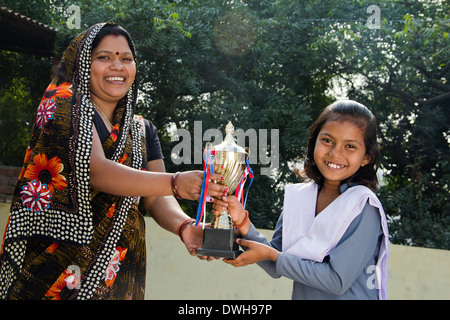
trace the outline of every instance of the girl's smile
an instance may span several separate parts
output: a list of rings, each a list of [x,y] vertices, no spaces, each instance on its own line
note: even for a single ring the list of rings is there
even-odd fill
[[[345,165],[342,165],[326,161],[325,160],[326,165],[333,169],[337,170],[341,169],[345,167]]]
[[[324,183],[332,183],[338,185],[344,180],[350,177],[357,172],[360,167],[364,166],[370,162],[370,157],[366,154],[366,150],[364,142],[364,130],[360,128],[350,121],[329,121],[324,124],[319,133],[316,142],[314,153],[314,160],[318,168],[324,177]]]

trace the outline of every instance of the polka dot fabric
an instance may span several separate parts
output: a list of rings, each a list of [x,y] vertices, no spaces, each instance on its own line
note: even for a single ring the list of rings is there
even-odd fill
[[[127,220],[127,216],[135,201],[135,197],[123,197],[118,202],[115,196],[101,198],[108,203],[114,201],[118,203],[114,216],[95,248],[92,246],[95,229],[93,218],[92,195],[90,187],[90,158],[92,147],[94,106],[91,102],[89,89],[92,42],[106,23],[101,23],[93,26],[77,37],[66,50],[58,67],[57,75],[47,89],[41,102],[41,107],[54,103],[49,110],[50,115],[39,119],[39,125],[34,125],[22,172],[18,182],[11,207],[10,217],[0,258],[0,299],[6,299],[11,286],[23,270],[28,241],[43,240],[71,246],[77,248],[83,246],[96,253],[84,268],[80,283],[71,293],[71,299],[90,299],[98,287],[113,256]],[[117,161],[124,156],[124,152],[129,152],[127,165],[137,169],[142,169],[143,150],[140,123],[134,118],[134,109],[137,93],[137,86],[135,82],[125,97],[118,103],[116,115],[121,130],[116,142],[107,147],[112,152],[111,160]],[[33,181],[38,182],[32,185],[41,186],[45,184],[44,188],[37,188],[32,196],[24,192],[24,186]],[[45,199],[40,197],[41,189],[52,190],[52,196]],[[47,163],[37,163],[46,154]],[[30,210],[31,204],[36,208],[43,208],[39,211]],[[53,177],[58,177],[58,185]],[[46,169],[50,174],[43,174]],[[104,204],[107,211],[109,205]],[[28,206],[24,204],[26,199]]]

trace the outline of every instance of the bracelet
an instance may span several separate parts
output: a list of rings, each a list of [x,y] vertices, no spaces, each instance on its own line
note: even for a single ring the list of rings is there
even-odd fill
[[[173,194],[176,198],[181,199],[183,199],[182,198],[178,191],[177,184],[177,180],[180,173],[179,171],[172,176],[171,185]]]
[[[184,242],[182,238],[182,234],[185,228],[190,225],[190,224],[195,223],[195,219],[189,218],[190,219],[186,219],[183,223],[181,223],[177,231],[177,234],[180,238],[182,242]]]
[[[239,229],[239,228],[243,227],[245,223],[249,220],[249,214],[247,210],[245,210],[245,212],[246,214],[244,219],[241,224],[237,225],[234,224],[235,228]]]

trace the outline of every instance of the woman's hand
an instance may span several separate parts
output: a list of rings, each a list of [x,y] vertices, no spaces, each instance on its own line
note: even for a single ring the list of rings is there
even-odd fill
[[[188,171],[184,172],[180,172],[180,173],[177,179],[177,188],[180,195],[183,199],[196,200],[200,200],[201,191],[203,180],[203,171]],[[228,190],[226,186],[217,184],[210,182],[208,189],[208,195],[215,197],[220,197],[227,193],[225,192]],[[210,180],[223,181],[223,176],[219,174],[210,174]]]
[[[190,225],[185,228],[180,236],[188,251],[190,255],[195,256],[197,253],[197,249],[202,247],[203,237],[203,230],[200,226],[198,228],[194,226],[194,223],[191,223]]]
[[[181,236],[184,243],[190,255],[195,256],[197,255],[197,249],[201,248],[203,243],[203,235],[204,229],[200,223],[196,228],[194,224],[190,224],[189,226],[184,229]],[[218,258],[203,256],[199,256],[198,259],[204,260],[211,261]]]
[[[276,261],[279,253],[276,249],[261,243],[253,241],[246,240],[238,238],[236,241],[240,245],[248,248],[249,249],[242,253],[235,259],[223,259],[224,262],[231,265],[235,267],[240,267],[259,262],[265,260],[269,260]]]

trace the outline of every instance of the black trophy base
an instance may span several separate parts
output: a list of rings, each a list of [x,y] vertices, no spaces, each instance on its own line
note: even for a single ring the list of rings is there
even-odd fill
[[[197,250],[197,256],[207,256],[234,259],[239,256],[239,254],[243,252],[239,250],[239,247],[235,241],[236,237],[233,229],[223,229],[205,228],[203,236],[203,247]]]

